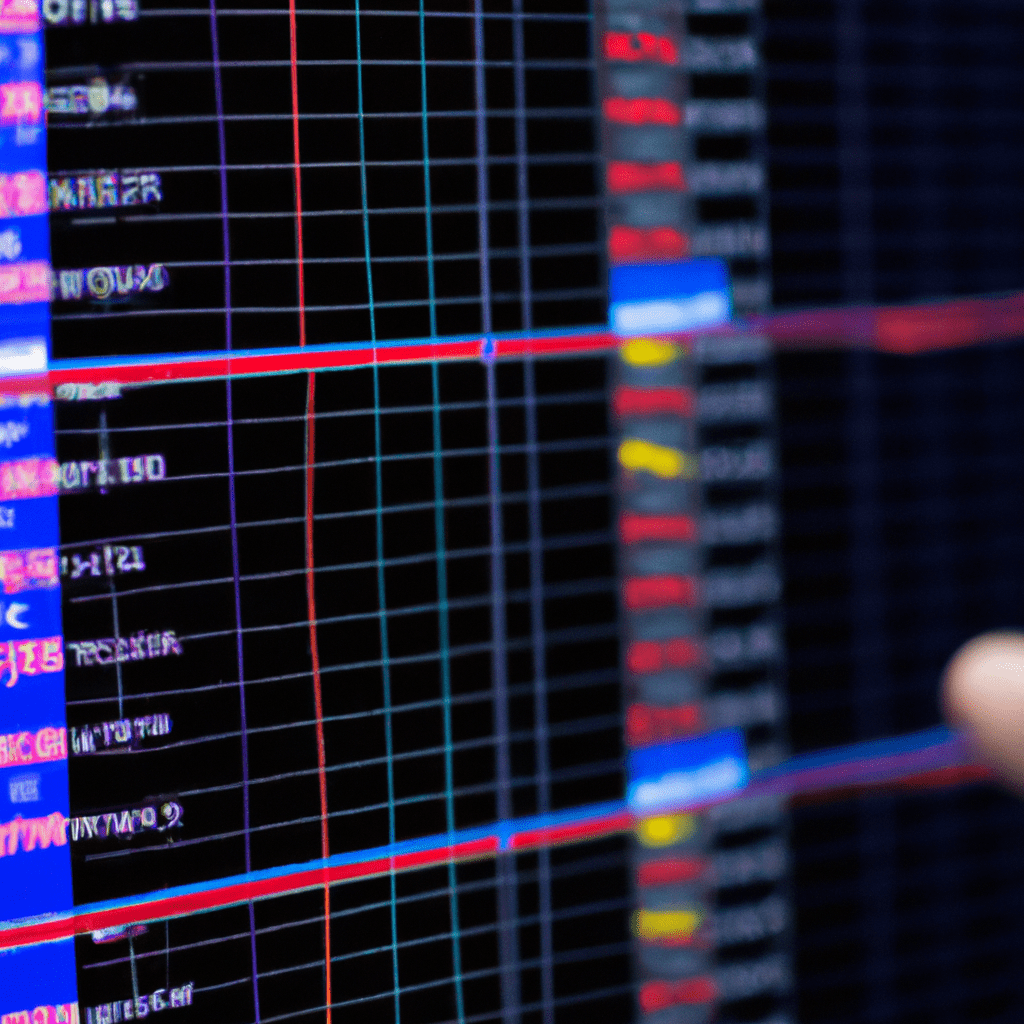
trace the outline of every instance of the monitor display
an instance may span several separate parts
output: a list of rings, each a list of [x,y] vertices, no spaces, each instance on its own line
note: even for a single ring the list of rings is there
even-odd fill
[[[1019,625],[1024,559],[1020,383],[1024,369],[1023,18],[994,0],[963,10],[946,0],[395,0],[158,6],[154,0],[0,0],[0,1024],[112,1024],[161,1014],[191,1022],[814,1024],[1020,1021],[1022,814],[961,734],[943,725],[937,696],[943,665],[970,636]]]

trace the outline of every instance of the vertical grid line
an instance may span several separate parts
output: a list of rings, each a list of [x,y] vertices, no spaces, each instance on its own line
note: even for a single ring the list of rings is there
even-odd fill
[[[482,0],[474,0],[474,64],[477,194],[481,313],[481,331],[488,336],[493,329],[489,233],[489,187],[487,161],[488,149],[486,110],[486,93],[484,31]]]
[[[437,569],[439,639],[443,718],[446,828],[449,833],[454,833],[456,826],[454,810],[451,705],[450,642],[446,556],[446,542],[443,504],[444,500],[439,384],[439,369],[436,361],[431,365],[433,406],[432,413],[435,534]],[[448,867],[449,905],[451,922],[453,969],[457,1020],[463,1022],[465,1017],[461,954],[461,941],[456,872],[455,864],[449,859]]]
[[[381,433],[380,371],[375,347],[373,367],[375,470],[375,519],[379,632],[380,638],[388,802],[388,842],[394,845],[396,836],[391,687],[383,523],[382,441]],[[359,131],[361,208],[371,340],[376,346],[376,331],[367,187],[360,0],[356,0],[354,15],[356,51],[358,121]],[[394,1020],[400,1024],[401,1017],[397,922],[397,889],[396,874],[393,869],[389,872],[391,948]]]
[[[237,667],[239,683],[240,736],[241,742],[244,851],[246,874],[252,871],[250,824],[248,737],[240,589],[240,567],[237,525],[237,513],[233,424],[233,399],[232,384],[230,376],[226,385],[228,474],[232,567],[234,598]],[[254,905],[251,899],[248,903],[254,1008],[256,1024],[261,1020],[259,999],[256,933]]]
[[[450,834],[455,831],[451,704],[450,631],[449,625],[445,527],[443,506],[444,495],[438,363],[431,363],[435,541],[437,576],[440,665],[443,712],[446,829]],[[436,292],[434,261],[427,80],[426,66],[425,15],[424,0],[419,0],[419,35],[422,111],[422,140],[429,309],[431,338],[437,337]],[[456,866],[450,859],[447,866],[449,895],[449,907],[456,1017],[460,1024],[466,1019],[462,972],[461,935]]]
[[[369,313],[371,342],[376,343],[376,330],[368,206],[368,196],[366,166],[366,157],[361,32],[361,20],[360,1],[356,0],[354,21],[356,48],[357,94],[357,117],[359,138],[361,209]],[[377,384],[376,352],[374,352],[374,385],[376,390]]]
[[[541,506],[535,366],[534,356],[528,353],[524,363],[530,586],[531,646],[533,676],[535,773],[538,813],[544,814],[550,811],[550,776],[543,584],[542,510]],[[529,179],[526,113],[525,47],[522,0],[513,0],[513,29],[518,231],[522,329],[533,330],[532,271],[530,258]],[[538,853],[538,910],[540,941],[541,1017],[543,1024],[555,1024],[551,852],[545,845]]]
[[[875,299],[873,222],[874,212],[871,177],[870,120],[865,55],[863,0],[843,0],[836,7],[837,123],[839,127],[838,156],[840,180],[839,196],[842,238],[842,290],[844,302],[869,304]]]
[[[314,569],[314,486],[315,464],[315,374],[309,373],[307,380],[307,394],[305,424],[305,541],[306,595],[313,683],[321,826],[321,855],[325,862],[329,856],[329,831],[321,674],[319,657]],[[290,64],[291,75],[293,148],[296,219],[296,236],[300,347],[306,344],[301,171],[297,64],[296,0],[289,0]],[[327,1024],[332,1023],[331,935],[330,891],[325,867],[324,881],[325,1008]]]
[[[326,860],[330,856],[325,744],[323,718],[322,686],[318,645],[317,615],[315,598],[314,553],[314,485],[315,463],[315,373],[309,373],[307,379],[307,395],[305,425],[306,466],[305,471],[305,579],[313,689],[321,826],[321,856],[325,863],[323,876],[325,953],[325,997],[327,1024],[331,1023],[332,982],[331,978],[330,889],[327,879]]]
[[[485,362],[487,399],[488,462],[491,582],[492,679],[495,736],[495,766],[496,814],[500,821],[510,821],[514,813],[511,787],[510,732],[507,678],[507,621],[501,487],[500,444],[497,404],[495,360],[488,357]],[[499,969],[502,1005],[502,1020],[507,1024],[517,1020],[519,1015],[519,986],[516,926],[517,915],[516,866],[514,854],[498,853],[495,866],[498,921]]]
[[[509,743],[509,714],[507,685],[506,598],[501,497],[500,446],[497,411],[496,373],[489,337],[493,329],[490,259],[488,152],[486,109],[485,44],[482,0],[474,0],[474,65],[477,193],[481,319],[481,330],[487,338],[484,346],[487,405],[491,582],[492,674],[495,729],[496,809],[499,820],[509,820],[512,815],[511,773]],[[514,854],[499,854],[495,864],[498,925],[499,967],[503,1023],[510,1024],[519,1018],[519,983],[516,926],[517,913],[516,866]]]
[[[388,842],[393,845],[396,841],[395,798],[394,785],[392,712],[388,625],[387,616],[383,521],[382,470],[381,454],[382,450],[380,400],[379,365],[373,364],[376,510],[375,517],[377,565],[376,569],[379,609],[379,623],[385,735],[388,806]],[[391,944],[395,1024],[400,1024],[401,1019],[397,927],[397,906],[396,873],[393,868],[389,873]]]
[[[99,414],[98,437],[98,445],[100,458],[105,461],[110,460],[110,453],[108,423],[105,409],[101,409]],[[115,578],[111,575],[108,580],[111,601],[112,627],[115,641],[119,641],[121,637],[120,631],[118,599]],[[117,690],[118,714],[119,719],[124,717],[124,694],[122,670],[120,661],[115,658],[115,674]],[[107,490],[101,487],[100,494],[106,494]]]
[[[229,507],[236,644],[236,658],[239,686],[239,699],[245,872],[252,872],[247,715],[240,589],[240,567],[237,525],[232,379],[229,372],[226,382],[227,442]],[[225,347],[229,354],[233,347],[233,324],[231,290],[230,245],[226,142],[216,0],[210,0],[210,24],[218,141],[220,196],[224,269]],[[248,906],[254,1011],[254,1021],[258,1024],[261,1020],[254,902],[250,900]]]
[[[522,329],[529,332],[533,327],[532,286],[532,271],[530,259],[529,178],[526,116],[525,48],[524,41],[522,0],[513,0],[513,41],[515,112],[515,137],[517,188],[517,207]]]
[[[299,345],[304,348],[306,341],[303,227],[302,186],[300,148],[300,121],[297,70],[297,45],[296,0],[289,0],[290,72],[292,117],[293,155],[293,168],[295,199],[298,307],[299,319]]]
[[[544,567],[536,390],[534,357],[529,355],[524,362],[524,391],[525,395],[530,586],[531,642],[533,676],[535,769],[538,814],[550,812],[550,768],[544,610]],[[538,853],[538,912],[540,931],[542,1024],[554,1024],[553,926],[550,849],[545,845]]]
[[[433,239],[433,223],[428,114],[428,101],[426,63],[425,20],[424,0],[419,0],[419,37],[422,109],[421,116],[424,183],[426,250],[430,328],[430,337],[437,337],[436,292]],[[437,371],[434,365],[435,409],[437,404]]]

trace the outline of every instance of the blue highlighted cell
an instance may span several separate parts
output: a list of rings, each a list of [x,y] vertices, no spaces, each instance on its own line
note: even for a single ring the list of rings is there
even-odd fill
[[[69,940],[0,952],[0,1015],[28,1013],[28,1021],[61,1019],[60,1014],[61,1009],[77,1001],[74,947],[73,940]],[[36,1007],[52,1007],[57,1012],[48,1016],[33,1014]],[[71,1015],[65,1012],[65,1019],[71,1019]]]
[[[611,272],[610,289],[610,317],[612,329],[617,333],[626,336],[648,333],[673,333],[709,327],[728,322],[732,315],[731,288],[728,267],[722,259],[699,259],[662,264],[613,267]]]
[[[632,752],[627,761],[627,791],[629,808],[636,814],[645,814],[674,809],[682,809],[735,794],[744,788],[750,779],[744,736],[741,730],[733,729],[652,746]]]

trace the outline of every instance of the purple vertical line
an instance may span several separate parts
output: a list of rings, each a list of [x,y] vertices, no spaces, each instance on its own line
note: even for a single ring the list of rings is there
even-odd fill
[[[482,0],[474,0],[474,72],[476,108],[475,117],[479,259],[482,333],[489,335],[493,329],[491,279],[489,263],[489,187],[487,158],[488,152],[484,36],[484,26]]]
[[[486,362],[489,498],[491,558],[492,679],[495,737],[496,809],[498,820],[511,820],[513,812],[511,784],[510,733],[507,670],[506,582],[504,560],[499,432],[498,427],[495,361],[489,357]],[[499,972],[503,1023],[510,1024],[520,1019],[520,992],[517,926],[518,907],[515,854],[499,852],[496,861]]]
[[[239,685],[240,726],[242,761],[243,828],[246,874],[252,871],[250,827],[248,746],[240,583],[233,427],[233,393],[230,372],[226,381],[228,475],[232,566],[236,628],[236,653]],[[225,347],[229,353],[232,349],[232,317],[226,141],[219,47],[216,0],[210,0],[210,22],[219,154],[219,171],[222,229],[225,324]],[[259,996],[255,917],[253,901],[248,902],[254,1009],[254,1021],[261,1021]]]
[[[538,814],[550,812],[550,769],[543,583],[543,544],[535,368],[535,358],[529,354],[524,361],[524,389],[528,483],[531,643],[533,671],[535,775]],[[532,272],[530,257],[531,239],[529,209],[528,145],[526,117],[525,49],[522,0],[513,0],[513,29],[518,232],[522,330],[533,331]],[[550,850],[545,847],[538,852],[538,913],[539,921],[542,1024],[555,1024],[555,1005],[551,859]]]
[[[525,362],[526,445],[527,449],[531,635],[533,670],[535,774],[538,813],[547,814],[550,810],[550,766],[546,663],[546,643],[544,615],[543,544],[535,371],[534,357],[528,356]],[[554,1024],[555,1014],[553,927],[551,864],[550,850],[545,847],[538,852],[539,897],[538,913],[540,929],[542,1023]]]
[[[490,535],[491,547],[491,574],[492,676],[495,733],[496,791],[497,815],[502,821],[511,818],[512,807],[507,661],[506,591],[503,540],[500,451],[495,364],[488,345],[485,351],[486,365]],[[483,7],[482,0],[474,0],[474,64],[478,231],[482,333],[489,337],[493,329],[491,278],[490,274],[488,148],[486,109],[485,49]],[[520,1019],[520,989],[517,927],[518,905],[515,854],[499,854],[496,861],[496,883],[499,971],[503,1023],[512,1024]]]
[[[513,0],[514,89],[515,93],[515,137],[517,192],[517,204],[522,330],[529,331],[533,330],[532,273],[530,258],[529,187],[526,120],[525,49],[524,41],[522,0]]]

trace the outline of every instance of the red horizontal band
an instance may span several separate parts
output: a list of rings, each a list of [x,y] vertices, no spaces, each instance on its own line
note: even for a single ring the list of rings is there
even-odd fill
[[[677,387],[642,388],[618,387],[613,394],[613,405],[615,414],[619,417],[662,414],[688,417],[692,415],[695,403],[693,392],[689,389]]]
[[[698,732],[702,729],[702,718],[698,704],[690,704],[669,708],[663,708],[641,703],[636,703],[628,706],[626,714],[626,739],[629,746],[635,748],[665,741]]]
[[[498,836],[489,836],[482,839],[400,855],[323,868],[308,869],[273,877],[211,888],[207,890],[71,916],[55,920],[0,931],[0,950],[63,939],[103,929],[178,917],[340,882],[372,877],[383,874],[496,855],[500,847]]]
[[[716,999],[718,992],[714,981],[708,977],[697,977],[678,982],[657,981],[649,982],[640,987],[639,1002],[643,1012],[649,1013],[676,1005],[698,1005],[712,1002]]]
[[[681,162],[644,163],[629,161],[610,161],[607,166],[607,182],[609,191],[616,194],[652,191],[682,191],[686,189],[686,183]]]
[[[705,860],[698,858],[674,858],[642,862],[637,869],[637,885],[643,887],[686,883],[700,878],[706,872],[707,864]]]
[[[668,641],[639,641],[629,644],[626,660],[629,671],[635,674],[648,674],[669,669],[695,668],[703,662],[703,654],[699,646],[690,638],[676,638]]]
[[[667,575],[632,578],[624,580],[623,597],[625,606],[631,610],[642,610],[667,607],[678,605],[691,606],[696,603],[698,594],[696,581],[691,577]]]
[[[620,536],[623,543],[629,545],[647,541],[671,541],[686,542],[695,540],[697,535],[697,524],[693,517],[683,515],[675,516],[649,516],[627,513],[620,518]]]
[[[609,61],[650,62],[675,65],[679,59],[679,48],[671,37],[645,32],[634,33],[609,31],[604,34],[604,56]]]
[[[611,97],[604,100],[603,109],[604,117],[610,122],[633,125],[653,124],[677,126],[683,122],[683,112],[681,106],[663,98],[637,98]]]
[[[210,353],[184,359],[158,355],[125,362],[112,359],[108,364],[98,360],[86,366],[67,366],[56,360],[49,373],[49,386],[115,383],[134,384],[333,370],[402,363],[453,360],[481,359],[486,338],[430,342],[416,341],[405,344],[380,347],[305,347],[283,352],[262,353],[257,350],[232,354]],[[606,351],[615,347],[619,339],[607,332],[493,339],[493,354],[496,359]],[[12,390],[5,380],[4,391]],[[36,384],[46,378],[33,378]]]
[[[689,253],[690,247],[688,238],[678,230],[670,227],[638,228],[616,225],[611,227],[609,234],[609,254],[612,262],[621,264],[679,260],[685,258]]]
[[[536,849],[558,844],[580,841],[630,829],[634,823],[630,813],[621,813],[594,821],[578,823],[571,823],[520,832],[513,836],[510,841],[510,847],[515,850]]]

